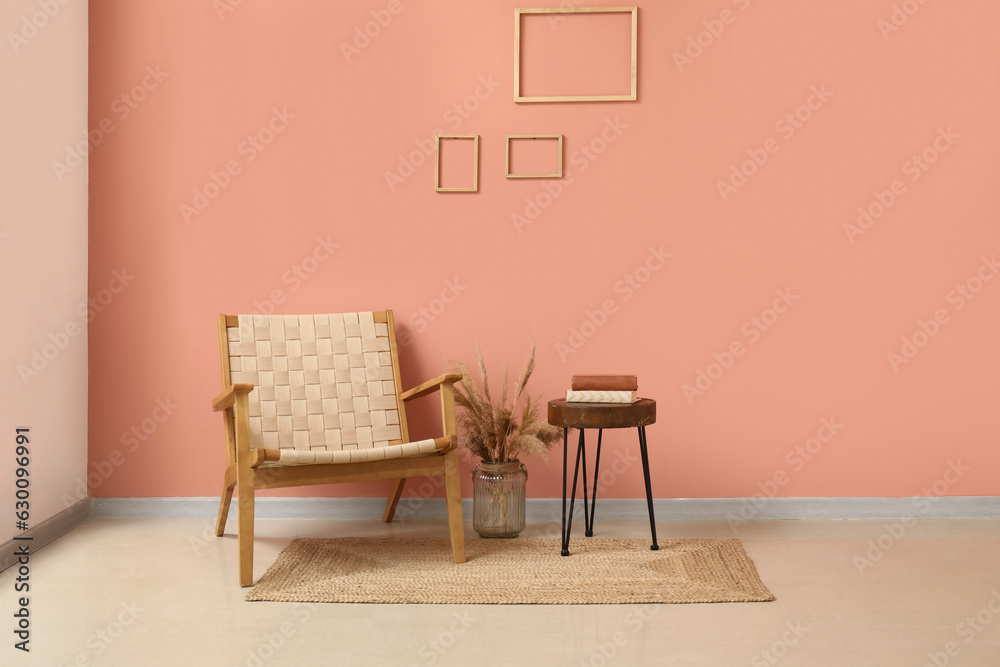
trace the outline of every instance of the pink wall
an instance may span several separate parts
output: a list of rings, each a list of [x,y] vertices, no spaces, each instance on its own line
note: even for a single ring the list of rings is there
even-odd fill
[[[84,154],[69,172],[57,172],[53,167],[82,141],[86,151],[88,80],[87,3],[47,4],[46,12],[33,0],[4,2],[0,76],[3,86],[0,121],[4,134],[0,165],[3,211],[0,224],[0,309],[3,314],[0,329],[0,430],[4,452],[0,466],[0,506],[28,514],[25,520],[31,530],[87,497],[86,479],[88,422],[87,239],[87,159]],[[28,428],[28,477],[15,478],[17,428]],[[0,529],[0,544],[22,533],[10,519]],[[27,506],[14,504],[25,500],[24,493],[16,497],[15,479],[29,480]]]
[[[143,3],[97,0],[91,3],[91,128],[107,127],[91,156],[90,291],[109,301],[90,327],[90,464],[107,472],[91,490],[94,496],[204,496],[217,494],[224,464],[221,420],[209,406],[219,387],[215,315],[259,309],[277,295],[282,313],[391,309],[413,341],[402,354],[405,385],[444,371],[444,358],[471,358],[477,341],[490,361],[522,364],[533,336],[540,346],[534,392],[555,398],[578,372],[637,372],[642,393],[658,400],[659,423],[649,429],[655,495],[662,497],[743,497],[761,490],[783,496],[912,496],[932,487],[949,495],[998,494],[1000,280],[994,280],[1000,239],[995,181],[1000,173],[1000,49],[994,37],[1000,6],[993,2],[903,4],[915,14],[898,13],[890,0],[806,3],[735,0],[646,2],[639,9],[639,102],[627,103],[514,105],[512,2],[244,2],[220,14],[226,0]],[[480,192],[438,195],[425,151],[434,130],[481,135]],[[504,136],[533,133],[564,133],[567,175],[560,181],[507,181],[503,174]],[[530,496],[558,497],[560,454],[531,462]],[[641,496],[641,471],[629,457],[607,481],[604,497]],[[605,465],[635,448],[634,433],[610,433]],[[295,494],[380,495],[382,484],[300,491]],[[343,48],[378,17],[386,24],[348,56]],[[855,229],[861,206],[878,218]]]

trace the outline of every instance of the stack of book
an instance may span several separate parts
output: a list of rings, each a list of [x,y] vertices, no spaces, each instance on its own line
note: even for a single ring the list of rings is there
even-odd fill
[[[573,375],[571,381],[571,389],[567,391],[566,401],[574,403],[624,404],[629,404],[639,400],[637,393],[637,375]]]

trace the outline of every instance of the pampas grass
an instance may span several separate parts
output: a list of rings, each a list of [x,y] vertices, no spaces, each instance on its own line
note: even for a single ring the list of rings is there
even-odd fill
[[[512,403],[508,404],[508,374],[506,364],[502,368],[502,378],[499,400],[495,403],[490,389],[488,376],[481,350],[475,347],[480,379],[478,383],[462,360],[452,360],[452,367],[463,374],[463,379],[455,388],[455,402],[463,409],[457,416],[460,443],[472,454],[487,462],[504,462],[516,459],[521,455],[539,454],[545,459],[548,451],[561,435],[561,429],[541,420],[538,413],[540,397],[534,399],[524,389],[534,370],[536,348],[533,340],[531,354],[527,364],[515,383]],[[518,404],[523,398],[523,405],[518,415]]]

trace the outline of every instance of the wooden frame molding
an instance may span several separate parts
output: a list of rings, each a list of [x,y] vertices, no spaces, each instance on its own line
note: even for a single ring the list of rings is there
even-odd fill
[[[637,26],[638,10],[637,6],[620,6],[616,7],[534,8],[516,8],[514,16],[515,21],[514,32],[514,86],[516,103],[574,102],[635,101],[637,97]],[[520,78],[521,68],[521,16],[527,14],[600,14],[603,13],[631,13],[631,48],[630,93],[613,95],[573,95],[551,96],[530,96],[522,95]]]
[[[474,135],[436,135],[435,140],[435,192],[478,192],[479,154],[479,134]],[[473,184],[471,188],[449,188],[441,186],[441,139],[450,140],[473,140],[474,144],[473,165]]]
[[[505,176],[509,179],[520,178],[562,178],[563,174],[563,148],[564,142],[562,134],[552,134],[550,135],[508,135],[506,138]],[[535,140],[537,139],[556,139],[558,152],[557,159],[557,171],[553,173],[527,174],[518,174],[512,173],[511,166],[511,140]]]

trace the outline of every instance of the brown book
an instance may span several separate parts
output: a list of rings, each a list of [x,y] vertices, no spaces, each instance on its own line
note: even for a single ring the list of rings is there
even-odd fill
[[[571,390],[600,390],[623,391],[636,391],[638,388],[636,375],[573,375],[571,379]]]

